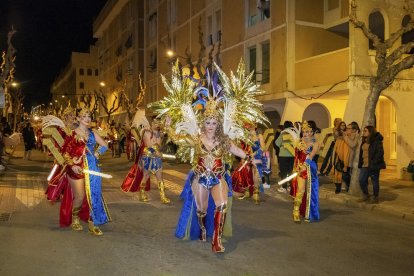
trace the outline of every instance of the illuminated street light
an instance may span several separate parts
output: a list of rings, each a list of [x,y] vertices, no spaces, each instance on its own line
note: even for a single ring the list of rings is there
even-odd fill
[[[62,98],[65,98],[65,95],[62,95]]]
[[[99,83],[101,87],[105,87],[106,85],[106,83],[102,81]]]
[[[18,85],[18,83],[16,82],[12,82],[11,85],[13,87],[17,87]]]
[[[167,50],[166,55],[167,53],[167,56],[171,58],[171,57],[175,56],[175,55],[174,51],[170,50]]]

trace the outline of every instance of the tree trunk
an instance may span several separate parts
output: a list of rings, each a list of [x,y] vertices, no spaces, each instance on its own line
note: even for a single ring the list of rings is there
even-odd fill
[[[383,90],[383,85],[376,79],[372,79],[370,85],[370,92],[367,98],[365,106],[365,110],[361,127],[361,134],[365,127],[370,125],[374,126],[376,125],[375,118],[375,112],[378,101],[380,95]],[[358,163],[359,159],[360,149],[361,140],[360,140],[357,147],[355,151],[354,160],[352,160],[353,168],[351,179],[350,188],[349,192],[353,195],[361,195],[361,191],[359,183],[359,174]]]

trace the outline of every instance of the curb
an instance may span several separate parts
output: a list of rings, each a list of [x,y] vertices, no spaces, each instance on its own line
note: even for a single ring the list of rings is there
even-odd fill
[[[381,213],[393,216],[402,219],[412,222],[414,222],[414,210],[410,210],[398,208],[398,207],[381,204],[381,202],[378,204],[373,204],[361,202],[358,202],[358,197],[342,193],[336,194],[333,192],[320,189],[319,192],[319,198],[324,199],[341,204],[352,207],[374,212]]]

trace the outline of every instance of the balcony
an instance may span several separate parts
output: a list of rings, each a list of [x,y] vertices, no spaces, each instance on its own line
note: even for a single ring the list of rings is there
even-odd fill
[[[295,90],[331,85],[344,80],[349,76],[349,48],[345,48],[339,50],[315,56],[297,61],[295,65]]]

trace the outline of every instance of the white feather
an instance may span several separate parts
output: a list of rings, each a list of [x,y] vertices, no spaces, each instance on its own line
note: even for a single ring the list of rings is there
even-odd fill
[[[150,126],[150,125],[145,115],[145,110],[137,110],[137,112],[136,112],[133,120],[131,124],[131,127],[140,128],[138,127],[149,128]]]
[[[57,117],[52,115],[49,115],[41,117],[42,121],[42,129],[44,129],[51,126],[57,126],[63,128],[65,128],[65,125],[63,121]]]
[[[199,133],[199,129],[197,123],[197,119],[195,114],[190,104],[184,104],[181,108],[182,114],[184,119],[185,120],[181,122],[176,124],[176,133],[185,132],[193,136],[197,135]]]
[[[228,100],[227,100],[224,106],[224,111],[223,132],[232,140],[243,137],[243,130],[239,127],[238,127],[234,121],[234,115],[236,111],[236,105],[234,101]]]
[[[302,126],[298,125],[298,128],[294,127],[291,127],[283,130],[281,133],[286,133],[290,134],[293,138],[294,141],[297,142],[300,140],[301,127]]]

